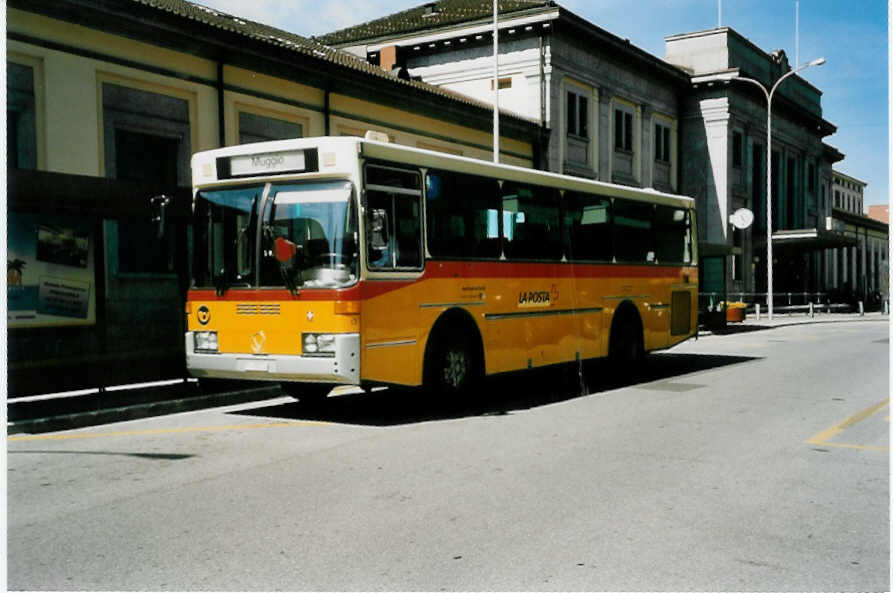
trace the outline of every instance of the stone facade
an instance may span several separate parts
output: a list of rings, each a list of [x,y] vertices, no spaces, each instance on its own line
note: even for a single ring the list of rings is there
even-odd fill
[[[530,10],[517,11],[500,17],[499,38],[499,108],[539,121],[548,133],[548,148],[538,165],[546,170],[639,187],[650,187],[672,193],[679,193],[679,136],[680,98],[689,85],[688,75],[675,68],[554,4],[544,2]],[[483,18],[443,27],[342,42],[339,47],[378,64],[395,46],[398,60],[410,76],[490,103],[494,102],[492,24]],[[327,43],[346,36],[336,33],[321,39]]]
[[[767,126],[766,95],[756,85],[734,78],[748,78],[759,82],[768,92],[776,81],[792,70],[783,51],[766,53],[729,27],[666,37],[666,60],[692,74],[692,88],[685,101],[682,118],[682,193],[695,197],[698,204],[701,242],[709,245],[715,260],[702,267],[712,275],[704,280],[701,290],[734,293],[757,293],[766,291],[767,183]],[[775,253],[774,291],[820,291],[821,244],[835,239],[823,234],[827,217],[831,214],[830,191],[832,165],[843,156],[822,141],[837,129],[822,117],[820,91],[795,74],[779,85],[772,98],[772,199],[771,203],[773,243],[782,249]],[[751,228],[738,231],[728,223],[730,214],[741,207],[752,210],[756,218]],[[797,243],[790,231],[796,231],[808,240]]]
[[[853,241],[853,245],[826,250],[823,272],[826,286],[845,300],[857,299],[870,302],[876,300],[878,294],[887,299],[889,280],[889,231],[888,222],[863,215],[865,182],[835,170],[833,174],[833,215],[828,222],[839,232],[846,234]]]

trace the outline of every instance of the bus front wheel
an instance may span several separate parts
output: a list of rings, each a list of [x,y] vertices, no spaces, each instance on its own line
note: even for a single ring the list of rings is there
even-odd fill
[[[446,331],[434,336],[426,362],[424,382],[425,387],[437,395],[446,396],[468,395],[480,380],[481,370],[480,365],[468,338],[458,331]]]

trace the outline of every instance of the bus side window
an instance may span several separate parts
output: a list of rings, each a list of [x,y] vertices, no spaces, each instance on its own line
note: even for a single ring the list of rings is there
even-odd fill
[[[653,228],[654,206],[648,203],[618,198],[614,202],[614,252],[618,262],[654,263],[656,256],[653,245]]]
[[[427,236],[429,253],[435,258],[454,259],[472,258],[476,259],[499,258],[501,250],[499,235],[499,190],[497,180],[456,172],[431,170],[426,177]]]
[[[391,215],[392,201],[392,196],[384,192],[368,191],[368,211],[370,215],[367,219],[367,253],[370,267],[377,269],[389,269],[394,267],[392,241],[393,219]]]
[[[505,217],[504,222],[505,254],[508,259],[518,259],[559,261],[562,257],[563,248],[560,228],[559,195],[556,190],[545,187],[524,185],[506,181],[502,188],[502,200]]]
[[[655,233],[658,262],[669,263],[690,263],[689,228],[687,212],[683,209],[666,206],[658,205],[655,212]]]
[[[420,176],[418,172],[384,166],[371,165],[366,167],[367,204],[366,232],[368,266],[373,270],[418,269],[422,267],[421,230],[421,199]]]
[[[395,196],[395,231],[394,238],[396,261],[396,268],[421,268],[421,234],[419,198],[414,196]]]
[[[563,228],[565,249],[570,261],[611,261],[613,257],[611,228],[612,218],[610,199],[594,195],[572,192],[566,192],[564,199],[564,224]]]

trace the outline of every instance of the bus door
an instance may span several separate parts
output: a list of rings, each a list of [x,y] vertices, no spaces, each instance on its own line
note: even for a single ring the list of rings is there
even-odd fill
[[[421,350],[424,345],[419,343],[419,297],[416,282],[423,272],[424,254],[422,238],[421,176],[419,171],[370,164],[365,167],[364,213],[366,244],[365,252],[367,275],[361,314],[362,332],[362,379],[401,384],[418,384],[421,380]]]
[[[695,261],[693,234],[693,211],[665,206],[657,206],[656,214],[657,238],[657,246],[660,256],[672,265],[679,265],[678,272],[670,285],[668,298],[669,308],[669,316],[668,347],[689,336],[697,321],[698,285],[698,274],[694,267]]]

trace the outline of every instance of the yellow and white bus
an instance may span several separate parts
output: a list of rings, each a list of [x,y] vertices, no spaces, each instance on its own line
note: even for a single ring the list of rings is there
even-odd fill
[[[697,324],[697,243],[694,204],[689,198],[480,161],[367,139],[324,137],[267,142],[206,151],[193,155],[194,214],[192,282],[187,299],[186,367],[194,377],[279,381],[285,392],[307,402],[321,399],[336,385],[422,385],[446,394],[462,392],[486,375],[607,356],[635,365],[645,352],[668,348],[695,335]]]

